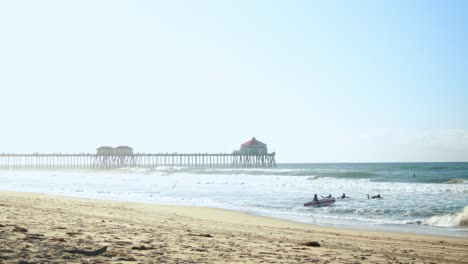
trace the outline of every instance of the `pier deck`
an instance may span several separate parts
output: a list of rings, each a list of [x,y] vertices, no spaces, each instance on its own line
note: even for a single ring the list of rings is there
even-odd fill
[[[223,168],[241,168],[245,167],[250,168],[276,167],[275,153],[252,155],[254,154],[229,154],[217,153],[213,154],[205,153],[193,153],[189,154],[171,153],[145,154],[139,153],[128,155],[101,155],[85,153],[81,154],[0,154],[0,170],[12,170],[53,169],[109,169],[129,167],[154,168],[161,166],[190,167]]]

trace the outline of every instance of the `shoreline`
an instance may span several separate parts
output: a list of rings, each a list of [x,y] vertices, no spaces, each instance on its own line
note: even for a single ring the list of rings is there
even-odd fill
[[[295,223],[309,225],[326,228],[351,230],[360,231],[380,232],[391,233],[397,233],[413,235],[423,235],[443,237],[468,238],[468,229],[452,230],[447,230],[443,227],[431,226],[424,226],[405,224],[392,224],[388,223],[384,224],[378,224],[371,222],[361,222],[357,220],[348,220],[354,224],[343,223],[342,219],[329,219],[321,217],[314,217],[314,221],[310,221],[310,217],[285,217],[278,215],[252,211],[246,211],[228,208],[197,205],[191,205],[172,203],[160,203],[141,201],[136,201],[121,199],[115,199],[104,197],[92,197],[76,195],[72,195],[52,193],[33,192],[27,191],[18,191],[0,190],[0,193],[16,193],[33,194],[55,196],[76,199],[83,199],[101,201],[118,202],[134,204],[142,204],[163,206],[186,207],[190,208],[193,207],[227,211],[242,213],[254,216],[262,217]]]
[[[245,212],[255,216],[260,216],[298,223],[320,227],[328,227],[334,229],[340,229],[360,231],[378,232],[391,233],[428,236],[461,238],[464,239],[468,239],[468,229],[463,228],[447,230],[443,227],[431,226],[420,226],[416,224],[392,224],[388,223],[384,224],[378,224],[371,222],[360,222],[357,220],[348,220],[355,224],[344,224],[340,218],[339,220],[333,219],[321,218],[317,221],[309,222],[304,218],[297,217],[293,219],[282,218],[281,216],[270,216],[266,214],[251,212]],[[327,220],[331,220],[332,224],[325,221]],[[222,210],[226,209],[221,208]]]
[[[16,262],[21,260],[56,263],[64,262],[79,263],[86,261],[92,261],[100,263],[129,262],[192,262],[211,263],[236,262],[259,263],[263,261],[270,263],[312,262],[321,263],[393,263],[397,261],[411,263],[467,263],[468,255],[468,239],[451,237],[350,229],[320,226],[222,209],[203,207],[123,202],[32,193],[12,192],[0,192],[0,242],[5,249],[0,250],[0,262]],[[107,252],[99,256],[89,257],[63,251],[76,249],[93,250],[107,245]],[[306,242],[318,242],[320,247],[307,246]],[[28,232],[19,232],[20,228],[25,228]]]
[[[332,168],[311,166],[305,165],[279,171],[262,170],[258,171],[244,170],[229,171],[194,168],[159,168],[155,170],[125,168],[116,170],[91,171],[14,171],[2,172],[2,186],[0,190],[34,192],[83,198],[175,205],[204,206],[246,212],[253,214],[305,223],[333,227],[377,231],[422,234],[468,238],[468,230],[464,221],[468,214],[466,200],[467,185],[462,182],[455,184],[417,183],[406,183],[398,181],[374,181],[370,178],[363,179],[359,177],[373,177],[371,171],[377,168],[347,167]],[[312,199],[312,193],[318,190],[328,193],[348,193],[354,199],[338,200],[334,206],[314,209],[303,207],[303,203]],[[386,199],[377,201],[366,199],[366,193],[381,192]],[[401,168],[385,167],[381,168],[389,173],[400,172]],[[327,177],[328,169],[337,173],[336,177]],[[430,174],[433,167],[422,169]],[[314,174],[320,173],[313,177],[305,176]],[[323,169],[325,175],[319,176]]]

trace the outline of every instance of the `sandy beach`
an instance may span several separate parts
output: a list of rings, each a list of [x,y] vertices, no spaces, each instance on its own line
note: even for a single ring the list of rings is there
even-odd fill
[[[27,193],[0,192],[0,263],[267,263],[468,263],[468,239],[395,233],[328,228],[250,215],[245,213],[211,208],[161,205],[106,201]]]

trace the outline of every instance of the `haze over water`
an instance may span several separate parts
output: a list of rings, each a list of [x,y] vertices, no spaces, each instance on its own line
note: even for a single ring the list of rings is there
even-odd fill
[[[0,191],[13,191],[36,192],[81,197],[152,203],[189,205],[214,207],[244,211],[250,213],[315,224],[365,229],[468,237],[468,163],[371,163],[367,164],[280,164],[278,168],[262,169],[212,169],[169,167],[160,167],[156,169],[128,168],[106,171],[0,171]],[[303,207],[303,203],[312,199],[314,193],[325,196],[331,194],[337,198],[343,193],[352,198],[338,201],[330,207],[314,208]],[[383,199],[367,200],[367,195],[381,194]]]

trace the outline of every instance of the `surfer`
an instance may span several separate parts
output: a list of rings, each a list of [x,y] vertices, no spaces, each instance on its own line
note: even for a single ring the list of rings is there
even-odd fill
[[[323,196],[321,195],[322,198],[326,198],[331,199],[332,197],[332,195],[330,194],[327,196]]]
[[[317,194],[314,194],[313,202],[314,200],[314,202],[318,202],[318,199]]]
[[[382,198],[380,194],[375,195],[373,196],[369,196],[369,194],[367,194],[367,198],[370,199],[381,199]]]
[[[344,192],[341,197],[341,199],[349,198],[351,197],[346,196]]]

